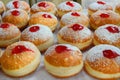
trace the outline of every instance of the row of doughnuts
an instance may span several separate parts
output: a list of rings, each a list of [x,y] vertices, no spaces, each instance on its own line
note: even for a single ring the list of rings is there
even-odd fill
[[[115,79],[120,78],[120,49],[114,46],[105,44],[95,46],[88,51],[87,51],[84,61],[83,59],[83,55],[81,51],[76,47],[72,45],[68,44],[57,44],[48,48],[44,55],[44,65],[46,70],[52,75],[56,77],[63,78],[64,78],[76,75],[77,74],[84,68],[87,72],[89,74],[99,79]],[[37,69],[40,63],[41,55],[40,51],[38,49],[33,43],[25,41],[19,41],[8,46],[4,52],[0,59],[1,67],[4,73],[12,77],[19,77],[27,75],[31,73]]]
[[[96,12],[89,17],[91,18],[89,18],[84,14],[80,12],[70,12],[62,16],[61,20],[60,18],[60,23],[61,27],[62,27],[69,24],[78,23],[82,24],[88,27],[90,21],[90,28],[95,29],[96,29],[100,26],[107,24],[114,24],[119,26],[120,22],[119,23],[120,19],[120,15],[116,13],[115,12],[110,10],[108,11],[104,10],[104,11],[102,10],[100,10]],[[25,28],[27,24],[29,25],[38,24],[42,24],[47,26],[53,31],[55,30],[58,23],[58,21],[56,17],[56,16],[53,15],[53,14],[45,12],[39,12],[34,14],[30,16],[30,17],[29,19],[29,15],[24,11],[20,9],[11,9],[13,10],[9,10],[2,15],[2,21],[5,22],[11,23],[17,26],[18,26],[19,29]]]
[[[39,12],[49,12],[53,14],[56,14],[56,11],[59,17],[60,15],[60,18],[63,14],[64,11],[64,14],[71,11],[81,11],[82,9],[81,5],[79,3],[72,1],[70,1],[64,2],[58,5],[58,7],[56,7],[54,3],[47,1],[43,1],[36,3],[31,6],[31,9],[28,3],[24,1],[20,0],[11,0],[13,1],[9,1],[6,5],[5,7],[2,1],[0,2],[1,6],[1,12],[0,13],[2,13],[6,10],[15,9],[20,9],[24,10],[29,13],[29,11],[31,15],[32,14]]]
[[[71,44],[77,47],[81,50],[85,50],[92,45],[92,42],[94,45],[103,44],[108,44],[113,45],[119,48],[120,48],[120,27],[116,25],[110,24],[108,24],[101,26],[92,33],[92,31],[88,28],[85,26],[84,26],[81,24],[74,23],[66,26],[59,30],[57,34],[56,33],[57,37],[58,43],[64,43]],[[47,26],[39,24],[32,25],[28,27],[21,32],[20,31],[15,25],[8,23],[1,23],[0,26],[0,47],[6,47],[11,44],[19,40],[22,41],[29,41],[33,43],[37,46],[39,50],[43,52],[44,51],[53,44],[54,44],[54,36],[51,30]]]
[[[65,14],[71,11],[78,11],[78,12],[82,10],[82,9],[81,5],[73,1],[68,1],[60,3],[57,7],[52,3],[47,1],[42,1],[35,4],[30,8],[29,4],[24,1],[14,0],[13,1],[9,1],[6,5],[5,7],[2,1],[0,1],[0,14],[4,12],[5,10],[16,9],[22,9],[26,11],[31,13],[32,14],[33,14],[37,12],[49,12],[54,14],[58,13],[56,14],[61,17]],[[89,15],[90,15],[99,10],[113,10],[113,8],[111,4],[110,3],[99,0],[98,1],[91,3],[88,7],[88,11]],[[118,3],[115,7],[115,11],[119,13],[120,7]]]
[[[94,34],[87,28],[89,24],[89,19],[87,16],[82,13],[77,11],[81,11],[81,7],[75,2],[71,1],[64,2],[59,5],[60,6],[58,7],[63,9],[58,9],[57,14],[57,16],[61,17],[60,24],[63,28],[59,30],[57,35],[58,41],[58,43],[63,43],[59,44],[52,46],[54,41],[52,30],[53,32],[58,22],[56,17],[53,14],[45,12],[41,12],[41,10],[38,10],[38,5],[40,6],[44,6],[42,9],[49,6],[50,5],[43,1],[33,5],[33,10],[37,10],[30,14],[32,14],[29,20],[29,16],[24,10],[18,9],[11,9],[4,13],[2,19],[3,19],[3,23],[0,24],[1,36],[3,36],[1,40],[3,41],[7,38],[6,42],[1,42],[8,46],[2,56],[0,62],[1,60],[2,69],[6,74],[10,76],[17,77],[23,76],[28,74],[35,70],[38,66],[40,62],[40,54],[39,50],[44,52],[47,48],[49,49],[45,52],[44,59],[45,66],[47,71],[51,74],[58,77],[68,77],[76,74],[80,72],[83,67],[83,63],[85,64],[85,68],[88,73],[95,77],[104,79],[119,78],[120,76],[119,66],[120,54],[119,48],[120,46],[120,27],[116,26],[119,24],[119,15],[116,13],[112,11],[101,11],[101,17],[99,13],[97,17],[93,17],[95,19],[92,23],[91,21],[90,24],[94,24],[95,21],[97,21],[98,17],[102,18],[101,21],[95,22],[98,23],[98,22],[102,23],[104,21],[108,22],[107,25],[101,24],[103,25],[97,25],[98,29],[95,30]],[[88,51],[88,55],[89,54],[86,58],[86,59],[84,63],[82,57],[82,52],[80,51],[89,46],[93,43],[92,42],[96,45],[101,44],[111,44],[117,46],[118,48],[109,45],[101,45],[101,46],[97,48],[91,50],[93,51]],[[19,29],[23,28],[25,28],[20,25],[22,24],[27,25],[27,22],[30,26],[23,30],[22,34]],[[10,39],[13,39],[16,35],[15,41],[11,40],[8,40],[10,36],[14,36]],[[18,1],[14,1],[15,6],[18,6]],[[115,69],[111,71],[110,67],[112,63],[112,68]],[[34,43],[38,48],[36,49],[32,43]],[[21,41],[16,43],[13,43],[19,40],[19,39],[23,41]],[[11,43],[7,45],[7,41],[8,42],[13,42]],[[73,13],[68,11],[72,11],[68,9],[72,9]],[[17,25],[12,22],[19,23],[18,25]],[[5,15],[7,15],[6,19],[4,19]],[[111,20],[111,13],[113,17],[112,18]],[[99,61],[95,63],[96,59],[97,60]],[[62,13],[68,13],[64,15]],[[10,23],[4,23],[4,22],[8,22],[6,20]],[[8,26],[13,26],[14,28],[10,27]],[[25,41],[31,41],[29,42],[23,42]],[[66,42],[68,44],[62,44]],[[98,75],[103,75],[103,77],[102,77]],[[53,9],[51,10],[57,10],[55,9],[57,8]],[[100,53],[98,56],[96,54]],[[94,61],[89,61],[92,59]],[[9,32],[4,32],[4,31],[8,31]],[[104,63],[108,63],[109,64],[104,64]],[[23,15],[27,15],[27,17],[25,16]],[[71,45],[67,45],[69,44],[73,44]],[[101,74],[101,72],[103,73],[105,74]],[[92,18],[92,15],[91,16],[90,18]],[[104,61],[101,60],[104,59]],[[30,66],[33,65],[35,66]],[[95,67],[97,66],[98,68]]]
[[[85,15],[80,12],[77,11],[76,8],[80,7],[76,5],[74,6],[74,3],[73,1],[66,1],[68,2],[64,2],[60,4],[67,4],[65,5],[69,6],[64,8],[69,9],[74,9],[74,8],[75,6],[75,9],[76,10],[70,10],[73,12],[67,11],[62,12],[60,11],[62,13],[67,12],[65,13],[68,13],[63,16],[61,16],[60,24],[62,27],[69,24],[78,23],[82,24],[86,26],[88,26],[90,22],[90,26],[90,27],[94,29],[96,29],[100,26],[107,24],[112,24],[119,25],[120,15],[111,10],[105,10],[103,11],[100,7],[100,9],[98,7],[98,10],[100,10],[101,11],[96,11],[94,14],[89,14],[92,16],[89,18]],[[12,9],[7,11],[2,15],[2,21],[4,22],[8,22],[16,25],[20,29],[25,28],[25,27],[28,23],[29,25],[38,24],[42,24],[47,26],[53,31],[55,30],[58,23],[57,17],[50,13],[45,13],[44,11],[44,13],[40,11],[38,13],[38,11],[29,17],[29,15],[24,11],[20,9]],[[41,1],[43,2],[38,2],[42,4],[41,5],[45,7],[47,4],[47,2]],[[103,2],[98,1],[100,2],[96,2],[100,5],[106,5],[101,3]],[[73,7],[73,8],[69,8],[68,7]],[[38,7],[37,5],[37,9],[39,9]],[[35,4],[38,5],[38,4],[39,3]],[[34,3],[33,7],[35,5]],[[88,9],[89,11],[89,8]]]

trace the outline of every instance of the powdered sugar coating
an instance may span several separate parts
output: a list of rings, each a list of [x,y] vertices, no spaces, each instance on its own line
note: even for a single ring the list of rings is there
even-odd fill
[[[45,55],[51,55],[53,51],[55,51],[56,46],[63,45],[61,46],[66,46],[68,50],[69,48],[71,50],[71,54],[75,55],[74,54],[74,51],[79,51],[81,53],[81,51],[76,47],[72,45],[68,44],[57,44],[55,45],[54,45],[48,48],[46,52],[45,51]],[[80,54],[80,55],[81,55],[82,54]]]
[[[13,9],[9,10],[3,13],[2,17],[9,16],[13,14],[11,12],[15,10],[19,11],[20,15],[19,13],[19,16],[24,17],[25,15],[26,13],[27,15],[27,12],[21,9]],[[29,17],[28,16],[28,18],[29,18]]]
[[[103,51],[106,50],[111,50],[115,52],[119,55],[120,55],[120,49],[114,46],[105,44],[101,44],[101,45],[96,46],[92,48],[87,52],[86,59],[90,61],[91,62],[93,62],[100,59],[105,58],[103,55]],[[120,56],[115,57],[117,58],[111,58],[113,59],[118,63],[119,62],[120,64]],[[109,59],[109,58],[108,57],[108,59]]]
[[[9,9],[15,9],[14,4],[13,6],[13,2],[18,1],[18,8],[16,9],[25,9],[25,6],[21,3],[23,3],[23,1],[17,0],[13,0],[9,2],[6,4],[6,7]],[[25,2],[25,1],[24,0],[24,2]]]
[[[77,13],[81,16],[76,16],[70,15],[74,12],[70,12],[62,16],[61,21],[62,23],[66,25],[76,23],[81,23],[81,24],[85,22],[88,22],[89,24],[89,17],[88,19],[87,15],[84,15],[86,14],[79,12],[75,12]]]
[[[50,29],[46,26],[40,24],[37,24],[33,25],[25,29],[22,33],[23,36],[25,37],[23,38],[31,41],[37,40],[41,40],[45,41],[50,38],[53,38],[53,34]],[[35,32],[30,32],[29,29],[33,26],[38,26],[39,28],[39,30]]]
[[[35,4],[32,4],[34,5],[30,8],[37,11],[41,10],[45,10],[44,11],[50,8],[51,8],[52,5],[55,9],[56,8],[54,4],[48,1],[42,1],[40,2],[39,2]],[[46,2],[45,3],[49,5],[46,7],[39,7],[38,4],[42,2]]]
[[[57,17],[52,14],[53,13],[43,12],[38,12],[36,13],[31,16],[31,18],[36,17],[38,17],[40,15],[46,14],[51,16],[52,17],[51,20],[53,18],[57,20]]]
[[[120,27],[119,27],[116,25],[111,24],[107,24],[107,25],[100,26],[97,30],[95,30],[94,34],[100,39],[109,41],[111,44],[119,40],[120,40]],[[107,30],[106,27],[107,27],[110,26],[117,27],[119,29],[119,33],[112,33]]]
[[[94,2],[92,3],[88,6],[89,8],[90,9],[95,11],[98,10],[105,10],[113,7],[109,4],[110,3],[104,2],[106,4],[100,4],[96,2]],[[102,0],[102,2],[103,2],[103,1]]]
[[[19,30],[16,26],[9,24],[9,27],[7,28],[0,28],[0,38],[6,39],[6,36],[10,35],[8,36],[13,36],[14,34],[18,34],[20,31]]]
[[[3,8],[4,5],[2,1],[0,1],[0,8]]]
[[[76,2],[72,1],[70,1],[74,6],[75,7],[71,7],[67,5],[66,6],[66,2],[69,2],[67,1],[60,3],[57,8],[61,10],[73,11],[77,10],[81,10],[82,8],[80,4]]]
[[[88,28],[83,26],[83,29],[82,30],[75,31],[72,28],[70,28],[72,25],[66,26],[64,27],[58,32],[59,35],[67,39],[71,39],[75,41],[78,41],[81,40],[82,41],[83,39],[87,39],[90,38],[92,36],[92,32]],[[73,24],[74,25],[74,24]]]

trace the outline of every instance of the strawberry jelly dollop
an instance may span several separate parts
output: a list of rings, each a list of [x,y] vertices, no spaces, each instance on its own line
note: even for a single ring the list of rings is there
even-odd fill
[[[0,28],[8,28],[10,26],[8,25],[10,24],[4,23],[0,25]]]
[[[66,51],[70,51],[71,50],[66,47],[67,46],[62,45],[58,45],[60,46],[56,46],[55,50],[57,53],[61,53]]]
[[[71,27],[69,28],[72,28],[74,31],[78,31],[83,29],[84,27],[82,25],[78,24],[75,24]]]
[[[119,33],[120,32],[118,28],[113,26],[110,26],[106,27],[107,30],[112,33]]]
[[[28,30],[31,32],[36,32],[41,28],[38,26],[33,26]]]
[[[45,9],[48,5],[48,4],[44,2],[40,2],[38,5],[40,7],[44,7]]]
[[[72,12],[71,15],[74,16],[80,16],[80,14],[76,12]]]
[[[18,45],[16,46],[12,49],[12,54],[19,54],[23,52],[29,51],[33,51],[27,48],[23,45]]]
[[[65,3],[67,4],[65,5],[71,6],[69,7],[74,7],[73,3],[69,1]],[[63,7],[64,7],[64,6],[63,5]]]
[[[13,3],[14,7],[15,8],[19,8],[18,1],[14,1]]]
[[[21,13],[17,10],[14,10],[10,13],[15,16],[19,16],[20,14]]]
[[[52,18],[52,16],[48,14],[43,14],[42,16],[45,18]]]
[[[111,58],[115,58],[119,56],[120,56],[120,55],[115,52],[116,51],[108,50],[104,50],[103,53],[104,57],[111,59]]]
[[[106,13],[103,13],[99,15],[101,16],[99,17],[104,18],[108,18],[110,15]]]

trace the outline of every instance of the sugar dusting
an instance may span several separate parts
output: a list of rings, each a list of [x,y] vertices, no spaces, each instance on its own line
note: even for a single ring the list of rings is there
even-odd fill
[[[112,33],[107,30],[106,27],[111,26],[117,27],[119,30],[120,31],[120,28],[120,27],[119,27],[116,25],[111,24],[107,24],[107,25],[102,26],[98,28],[95,32],[96,36],[98,36],[100,39],[105,40],[106,40],[112,43],[118,41],[120,38],[120,33],[119,31],[119,33]]]
[[[69,1],[75,6],[73,7],[71,7],[67,5],[66,4],[67,1],[66,1],[64,2],[63,2],[58,5],[58,9],[63,10],[72,10],[70,11],[74,10],[72,11],[77,10],[81,10],[81,5],[78,3],[73,1]]]
[[[89,21],[89,19],[84,13],[78,12],[77,13],[81,16],[72,16],[71,13],[73,12],[70,12],[62,16],[61,21],[63,23],[66,25],[76,23],[81,23],[87,21]]]
[[[60,35],[67,39],[67,38],[70,39],[70,38],[76,41],[78,40],[82,40],[86,38],[89,38],[92,34],[92,32],[86,27],[85,26],[82,30],[76,31],[75,31],[71,28],[67,26],[63,27],[58,33]]]
[[[2,18],[6,16],[11,16],[12,15],[11,12],[15,10],[19,11],[20,12],[19,16],[22,17],[24,17],[26,14],[29,19],[29,15],[28,17],[27,12],[21,9],[12,9],[10,10],[9,10],[3,13]]]
[[[34,25],[33,25],[25,29],[22,33],[22,35],[23,35],[25,39],[32,41],[37,40],[43,40],[44,41],[48,39],[49,38],[53,37],[53,34],[50,29],[46,26],[38,24]],[[32,26],[36,26],[40,27],[40,30],[39,30],[35,32],[30,32],[29,30]]]
[[[112,7],[109,3],[103,4],[105,5],[101,4],[96,3],[98,2],[93,2],[93,3],[89,5],[89,8],[93,10],[105,10],[111,7]]]
[[[40,2],[39,2],[35,4],[32,4],[34,5],[30,8],[33,10],[38,10],[36,11],[42,10],[46,10],[52,7],[53,5],[55,8],[54,4],[50,3],[52,4],[49,4],[48,1],[42,1]],[[39,7],[38,4],[42,2],[46,2],[45,3],[50,5],[46,7]]]
[[[5,36],[9,36],[7,35],[11,36],[15,34],[18,34],[19,30],[16,26],[12,25],[10,25],[10,27],[3,29],[5,28],[0,28],[0,37],[4,39],[7,37]]]
[[[104,58],[103,53],[103,51],[108,49],[113,51],[120,55],[120,49],[111,45],[103,44],[101,45],[99,45],[92,48],[88,51],[87,51],[86,55],[86,59],[90,61],[91,62],[93,62],[100,59]],[[120,64],[120,56],[119,56],[115,58],[113,58],[116,62],[116,63]]]
[[[19,5],[18,9],[24,9],[25,8],[23,4],[21,3],[24,1],[16,0],[11,0],[13,1],[9,1],[6,5],[7,8],[10,9],[15,9],[14,5],[13,4],[14,1],[18,1],[18,5]]]
[[[10,9],[14,9],[14,7],[13,2],[18,0],[11,0],[13,1],[9,1],[6,5],[7,8]],[[18,1],[18,5],[20,2],[21,1]]]

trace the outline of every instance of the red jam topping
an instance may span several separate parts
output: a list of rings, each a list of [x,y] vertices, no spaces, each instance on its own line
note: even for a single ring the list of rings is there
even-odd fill
[[[56,46],[55,50],[57,53],[61,53],[65,51],[69,51],[71,50],[66,47],[67,46],[62,45],[58,45],[60,46]]]
[[[23,45],[18,45],[16,46],[12,49],[12,54],[17,54],[27,51],[33,51],[27,48]]]
[[[43,7],[45,8],[49,5],[44,2],[40,2],[38,5],[39,7]]]
[[[28,30],[31,32],[36,32],[41,28],[38,26],[33,26]]]
[[[19,8],[18,1],[14,1],[13,3],[14,7],[15,8]]]
[[[107,29],[107,30],[112,33],[119,33],[120,32],[118,28],[117,27],[109,26],[105,28]]]
[[[66,5],[68,5],[72,7],[74,7],[73,2],[72,4],[69,0],[67,3],[66,1]],[[64,6],[63,5],[63,7],[64,7]]]
[[[118,56],[120,56],[120,55],[119,55],[115,52],[111,50],[104,50],[103,53],[104,57],[111,59],[112,58],[116,58]]]
[[[83,26],[78,24],[75,24],[71,27],[69,28],[71,28],[75,31],[78,31],[83,29],[84,27]]]
[[[76,12],[72,12],[71,15],[74,16],[80,16],[80,14]]]
[[[103,4],[104,6],[105,2],[101,1],[97,1],[98,4]]]
[[[52,18],[52,16],[48,14],[43,14],[42,16],[45,18]]]
[[[102,13],[101,15],[100,13],[100,17],[104,18],[108,18],[110,15],[106,13]]]
[[[0,25],[0,28],[8,28],[10,26],[8,25],[10,24],[4,23]]]
[[[12,15],[17,16],[21,13],[17,10],[15,10],[11,12]]]

